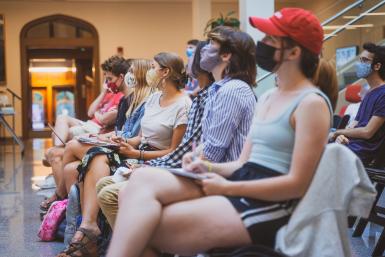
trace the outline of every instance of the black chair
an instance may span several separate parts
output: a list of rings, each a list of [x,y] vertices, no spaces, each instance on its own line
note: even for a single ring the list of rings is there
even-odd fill
[[[209,257],[288,257],[288,256],[282,253],[277,252],[270,248],[264,246],[258,245],[248,245],[250,246],[246,246],[238,248],[219,249],[215,249],[209,252]]]
[[[385,250],[385,208],[378,206],[377,204],[384,190],[385,186],[385,140],[381,145],[377,154],[370,164],[366,168],[368,175],[371,180],[375,185],[377,191],[377,195],[369,215],[368,219],[360,218],[354,231],[352,235],[354,237],[360,237],[363,233],[368,222],[374,223],[383,227],[383,231],[382,231],[378,241],[373,250],[372,256],[381,256]]]

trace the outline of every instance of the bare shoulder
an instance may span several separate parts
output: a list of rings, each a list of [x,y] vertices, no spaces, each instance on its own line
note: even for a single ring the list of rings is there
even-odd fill
[[[315,113],[314,112],[320,113],[318,112],[323,111],[325,111],[328,115],[329,113],[329,109],[327,101],[324,97],[318,94],[314,93],[307,95],[301,102],[298,107],[298,110]]]

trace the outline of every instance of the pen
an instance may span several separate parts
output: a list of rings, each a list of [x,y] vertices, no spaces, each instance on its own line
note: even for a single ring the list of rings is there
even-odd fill
[[[117,125],[116,127],[115,125],[115,135],[117,138],[118,134]]]

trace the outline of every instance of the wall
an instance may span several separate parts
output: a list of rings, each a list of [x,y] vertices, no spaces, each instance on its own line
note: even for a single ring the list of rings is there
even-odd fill
[[[47,15],[62,14],[82,19],[94,25],[99,33],[100,61],[104,60],[116,52],[116,47],[123,46],[125,57],[138,58],[150,58],[160,51],[170,51],[175,52],[184,57],[185,44],[192,34],[192,25],[191,2],[183,2],[147,3],[143,2],[109,3],[95,2],[91,3],[61,2],[48,2],[6,1],[0,1],[0,13],[5,15],[6,63],[7,86],[21,96],[20,57],[20,46],[19,37],[22,27],[27,23],[33,20]],[[237,10],[237,3],[229,4],[213,3],[213,13],[227,13],[227,10]],[[16,120],[17,134],[21,136],[21,104],[17,104],[16,109],[18,115]]]
[[[236,3],[212,3],[211,9],[212,17],[216,18],[217,16],[218,18],[221,12],[224,16],[228,14],[228,13],[232,11],[236,12],[230,17],[239,18],[239,9],[238,2],[234,2]]]

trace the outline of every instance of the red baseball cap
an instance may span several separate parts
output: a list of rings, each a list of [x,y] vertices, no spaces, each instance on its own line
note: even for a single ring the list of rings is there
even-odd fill
[[[316,54],[321,54],[323,39],[324,36],[323,29],[317,17],[308,11],[300,8],[283,8],[271,17],[266,19],[255,17],[250,17],[249,21],[252,26],[269,35],[284,37],[289,37],[305,48]]]

